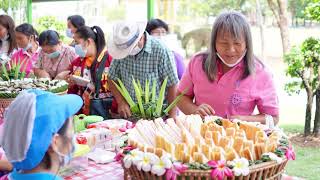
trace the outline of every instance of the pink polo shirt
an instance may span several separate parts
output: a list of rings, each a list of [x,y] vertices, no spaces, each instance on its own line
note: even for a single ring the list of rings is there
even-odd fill
[[[28,74],[33,71],[33,67],[37,61],[38,59],[41,48],[39,47],[35,53],[31,54],[30,54],[22,49],[20,49],[13,54],[12,56],[12,60],[14,60],[17,64],[17,62],[21,62],[25,59],[27,60],[26,75],[30,75]],[[19,69],[23,70],[25,65],[25,63],[24,62],[24,66]]]
[[[212,82],[210,82],[202,68],[203,54],[198,54],[192,58],[179,84],[178,89],[180,92],[189,87],[189,91],[185,94],[194,97],[196,106],[204,103],[212,106],[216,113],[216,115],[226,118],[230,117],[232,115],[252,115],[256,105],[260,113],[264,114],[275,115],[279,114],[278,98],[273,80],[272,75],[262,64],[257,61],[255,62],[256,73],[247,77],[246,79],[242,80],[240,78],[244,69],[243,61],[224,74],[218,73],[219,79]]]

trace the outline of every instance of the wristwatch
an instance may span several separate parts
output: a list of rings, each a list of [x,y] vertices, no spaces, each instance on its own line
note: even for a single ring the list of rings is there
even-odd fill
[[[267,127],[268,125],[269,129],[273,129],[274,127],[274,121],[272,116],[267,114],[265,114],[265,123]]]

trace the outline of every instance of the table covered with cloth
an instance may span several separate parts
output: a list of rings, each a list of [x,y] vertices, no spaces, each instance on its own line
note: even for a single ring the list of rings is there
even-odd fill
[[[84,168],[79,171],[74,171],[69,173],[62,176],[65,180],[77,180],[92,179],[97,180],[101,179],[116,180],[123,180],[124,178],[124,171],[120,163],[118,162],[113,162],[105,164],[97,164],[94,162],[89,160],[88,163],[88,167]]]

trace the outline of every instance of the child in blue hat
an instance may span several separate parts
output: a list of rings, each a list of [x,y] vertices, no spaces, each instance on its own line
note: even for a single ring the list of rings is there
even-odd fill
[[[13,171],[8,175],[8,179],[18,180],[27,179],[37,180],[48,179],[62,179],[56,175],[60,168],[68,163],[74,150],[73,137],[73,122],[71,118],[82,107],[83,101],[78,95],[67,95],[59,96],[52,93],[39,90],[29,90],[21,93],[11,104],[6,111],[4,117],[4,128],[3,135],[0,140],[0,143],[6,153],[7,158],[13,166]]]

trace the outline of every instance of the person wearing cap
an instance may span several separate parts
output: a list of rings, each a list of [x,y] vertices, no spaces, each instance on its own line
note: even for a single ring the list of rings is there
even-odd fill
[[[113,34],[109,36],[108,49],[113,58],[109,71],[108,78],[111,91],[115,98],[118,104],[118,112],[122,117],[127,118],[131,116],[130,107],[110,80],[121,79],[128,91],[131,97],[136,101],[134,90],[132,83],[132,77],[139,81],[144,88],[146,79],[156,81],[156,90],[158,94],[162,83],[167,76],[168,80],[166,94],[168,103],[171,103],[175,97],[176,86],[179,80],[178,79],[173,54],[165,45],[148,34],[145,30],[147,22],[125,22],[125,21],[116,24],[113,29]],[[174,117],[176,113],[175,107],[169,113],[170,117]]]
[[[40,90],[26,90],[19,94],[7,109],[4,115],[4,130],[3,135],[0,140],[0,144],[3,148],[6,154],[7,158],[11,163],[14,169],[11,173],[7,175],[7,179],[20,180],[30,179],[34,180],[47,179],[62,179],[57,176],[58,170],[68,163],[72,156],[74,150],[73,137],[73,122],[70,118],[81,108],[83,103],[81,98],[76,95],[65,95],[61,96],[48,92]]]

